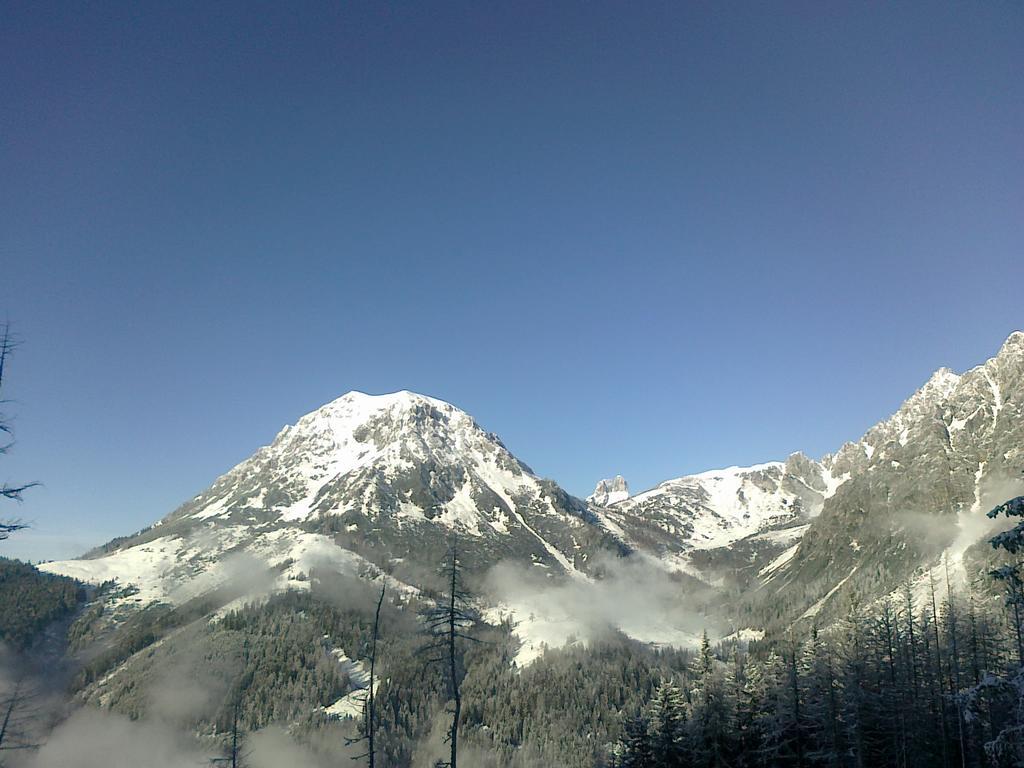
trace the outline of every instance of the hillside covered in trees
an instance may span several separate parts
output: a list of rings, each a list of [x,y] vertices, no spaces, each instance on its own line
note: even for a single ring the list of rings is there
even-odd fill
[[[72,579],[41,572],[32,565],[15,560],[0,557],[0,639],[18,649],[22,649],[42,630],[51,623],[70,615],[84,598],[84,590],[81,584]]]

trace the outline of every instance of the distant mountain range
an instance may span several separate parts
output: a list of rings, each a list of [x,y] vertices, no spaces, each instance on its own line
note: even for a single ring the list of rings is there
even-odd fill
[[[719,469],[667,481],[632,496],[624,479],[603,480],[585,502],[537,475],[464,412],[446,402],[405,391],[376,397],[352,391],[284,428],[271,443],[216,480],[212,486],[142,532],[112,542],[80,559],[49,563],[43,569],[97,583],[113,580],[124,588],[116,601],[124,615],[155,602],[180,605],[217,589],[232,579],[234,562],[268,574],[241,597],[307,586],[311,571],[320,567],[368,577],[385,571],[406,590],[423,588],[455,532],[470,570],[483,574],[497,562],[514,561],[556,580],[599,580],[608,558],[644,557],[669,574],[686,574],[678,589],[699,583],[722,593],[720,619],[735,628],[766,632],[798,619],[828,620],[854,599],[874,599],[922,576],[945,555],[947,564],[960,565],[986,533],[984,513],[990,505],[1024,490],[1024,332],[1011,334],[995,357],[960,376],[942,368],[894,414],[819,461],[800,454],[754,467]]]

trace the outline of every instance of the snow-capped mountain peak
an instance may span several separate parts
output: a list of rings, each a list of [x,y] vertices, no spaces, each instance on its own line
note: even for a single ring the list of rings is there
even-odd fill
[[[1024,331],[1017,330],[1010,333],[997,354],[998,357],[1010,354],[1024,355]]]
[[[537,476],[465,412],[444,401],[405,391],[382,395],[351,392],[307,414],[279,432],[272,442],[226,473],[209,488],[142,533],[114,543],[90,559],[49,564],[48,569],[93,581],[114,578],[126,586],[161,585],[146,593],[153,599],[175,600],[174,595],[191,595],[213,584],[218,562],[229,553],[245,554],[273,568],[284,568],[287,585],[300,587],[315,563],[353,563],[356,569],[389,563],[416,574],[431,573],[453,534],[474,542],[464,548],[466,564],[484,567],[508,558],[575,575],[587,566],[588,556],[614,544],[584,503]]]
[[[599,506],[605,506],[622,501],[629,497],[629,491],[628,484],[622,475],[617,475],[611,479],[603,479],[598,482],[593,493],[587,497],[587,502]]]
[[[284,520],[301,520],[320,515],[345,513],[357,506],[371,517],[381,510],[372,507],[370,501],[378,502],[382,484],[405,482],[406,498],[394,498],[382,506],[389,510],[418,505],[422,513],[453,502],[458,507],[457,493],[470,475],[499,494],[515,494],[530,474],[528,468],[516,460],[493,435],[484,432],[468,414],[444,401],[406,391],[380,395],[351,392],[300,418],[295,425],[283,429],[272,443],[216,481],[212,488],[172,515],[204,518],[257,508],[263,517],[276,515]],[[426,507],[423,499],[412,499],[413,481],[425,481],[433,501]],[[345,485],[358,484],[362,496],[345,493]],[[425,465],[434,470],[414,478]]]

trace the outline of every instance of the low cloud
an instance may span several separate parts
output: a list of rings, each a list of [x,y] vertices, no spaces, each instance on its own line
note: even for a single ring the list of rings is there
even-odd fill
[[[241,659],[233,664],[225,662],[222,669],[212,669],[214,660],[202,658],[187,650],[167,658],[166,665],[147,687],[147,716],[179,728],[193,725],[204,719],[212,718],[228,693],[230,673],[241,672]]]
[[[1024,479],[1010,477],[985,478],[981,486],[977,501],[970,509],[961,511],[957,517],[957,533],[950,550],[950,556],[955,560],[962,558],[967,549],[977,543],[988,539],[1000,532],[1011,528],[1021,521],[1002,517],[992,519],[986,514],[995,507],[1014,497],[1024,494]]]
[[[53,731],[46,742],[25,764],[26,768],[139,768],[191,768],[208,763],[209,756],[204,754],[186,736],[163,724],[153,721],[133,721],[123,716],[90,708],[85,708],[78,711]]]
[[[285,766],[303,766],[303,768],[327,768],[338,765],[343,757],[351,757],[339,755],[341,748],[330,757],[296,742],[283,728],[271,727],[252,733],[246,741],[247,763],[252,768],[281,768]],[[352,752],[352,757],[359,753]]]
[[[181,603],[216,591],[228,598],[239,598],[243,597],[255,599],[267,595],[276,588],[280,574],[263,560],[250,553],[242,551],[225,555],[211,568],[201,573],[196,577],[186,581],[173,592],[172,597],[174,602]]]
[[[460,738],[458,750],[458,763],[464,768],[507,768],[511,765],[520,768],[546,768],[551,765],[549,761],[543,761],[534,755],[530,745],[522,745],[511,762],[500,757],[496,752],[476,746]],[[447,740],[448,730],[450,726],[450,715],[440,715],[435,717],[429,733],[417,746],[412,756],[411,762],[412,768],[433,768],[440,762],[447,762],[450,756],[450,744]]]
[[[544,646],[555,647],[577,639],[585,641],[596,640],[617,630],[644,642],[681,647],[694,646],[704,629],[715,635],[720,628],[708,613],[707,603],[712,589],[691,577],[667,571],[661,563],[647,556],[634,555],[627,558],[608,558],[599,562],[594,570],[601,574],[601,578],[554,580],[534,568],[512,563],[503,563],[492,569],[486,579],[486,591],[511,611],[525,645],[518,661],[526,662]]]

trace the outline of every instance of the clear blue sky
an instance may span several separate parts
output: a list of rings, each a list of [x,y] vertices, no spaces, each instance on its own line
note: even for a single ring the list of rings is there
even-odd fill
[[[416,390],[459,404],[538,472],[585,496],[599,477],[622,472],[636,489],[704,468],[832,451],[890,412],[939,365],[963,369],[989,357],[1024,318],[1024,7],[1017,2],[923,3],[49,3],[5,2],[0,47],[0,304],[24,341],[8,377],[19,444],[0,464],[0,479],[44,481],[14,513],[33,521],[36,530],[0,545],[0,552],[34,558],[67,556],[159,518],[272,438],[280,427],[346,391]]]

